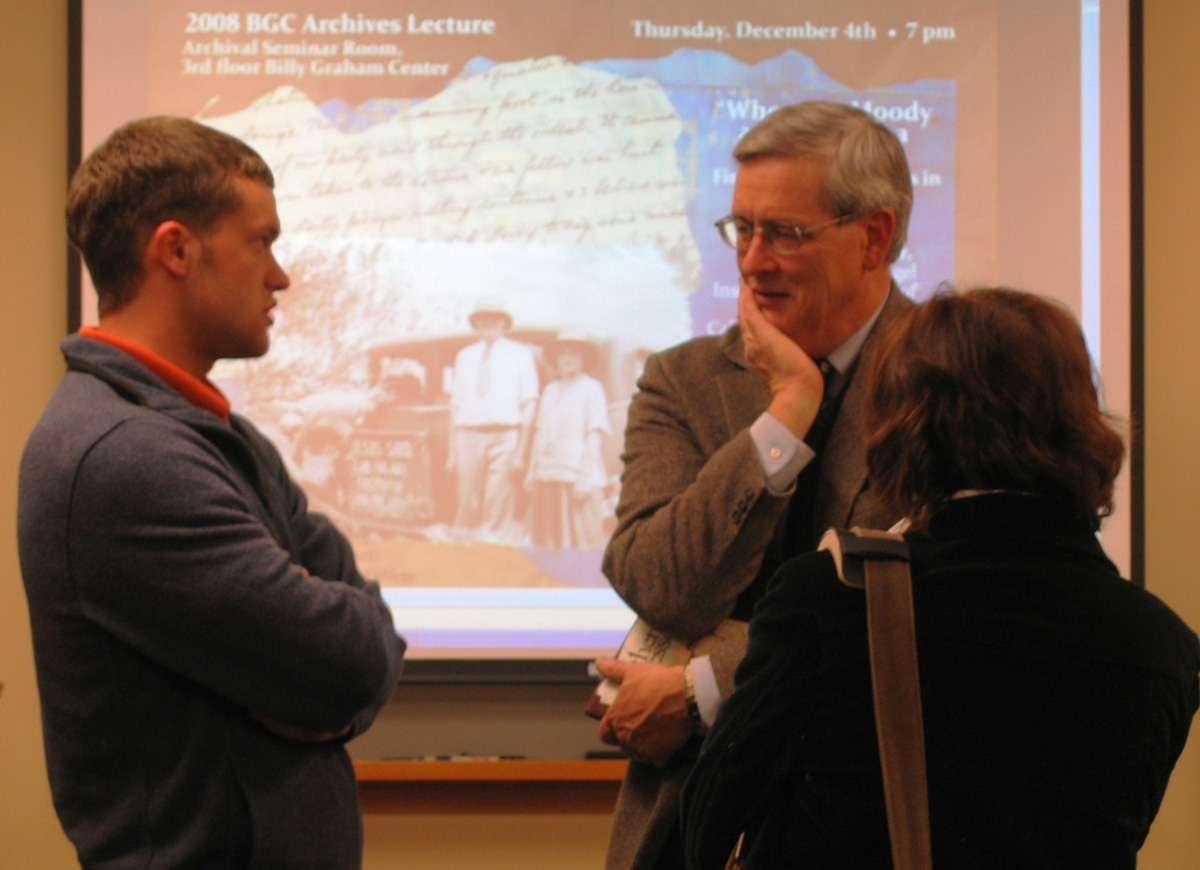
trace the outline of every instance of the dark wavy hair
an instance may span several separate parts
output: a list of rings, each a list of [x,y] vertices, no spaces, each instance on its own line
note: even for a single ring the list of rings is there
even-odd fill
[[[142,252],[153,230],[164,221],[176,220],[203,235],[221,218],[239,208],[242,199],[235,179],[239,176],[275,186],[270,168],[252,148],[234,137],[186,118],[154,117],[133,121],[117,129],[85,159],[73,176],[68,189],[66,216],[69,239],[82,255],[98,295],[102,313],[118,309],[130,300],[142,275]]]
[[[867,365],[867,397],[864,411],[869,475],[875,490],[888,508],[911,519],[915,529],[924,528],[937,505],[960,490],[1009,490],[1049,496],[1065,502],[1095,530],[1112,509],[1113,486],[1124,457],[1124,442],[1100,406],[1084,338],[1074,316],[1063,306],[1045,298],[1006,288],[983,288],[961,293],[946,287],[899,322],[878,344]]]

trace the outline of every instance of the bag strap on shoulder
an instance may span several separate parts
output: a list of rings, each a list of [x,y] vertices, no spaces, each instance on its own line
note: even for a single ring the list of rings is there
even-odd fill
[[[837,567],[839,579],[845,584],[862,588],[865,584],[864,564],[866,560],[908,562],[910,558],[908,545],[901,534],[857,527],[850,529],[829,528],[821,539],[817,549],[830,552]]]
[[[930,870],[931,856],[925,751],[908,546],[900,534],[857,528],[849,530],[831,529],[824,534],[818,549],[832,553],[842,583],[866,589],[869,646],[875,714],[894,867],[898,870]]]

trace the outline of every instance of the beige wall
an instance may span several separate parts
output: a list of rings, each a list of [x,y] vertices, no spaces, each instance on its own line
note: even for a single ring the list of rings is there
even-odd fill
[[[1200,37],[1200,4],[1160,0],[1146,0],[1144,7],[1145,43],[1145,193],[1146,281],[1145,328],[1146,412],[1146,575],[1148,587],[1174,607],[1194,629],[1200,628],[1200,575],[1197,571],[1197,527],[1200,522],[1200,390],[1200,341],[1196,340],[1200,317],[1200,295],[1195,286],[1200,273],[1200,227],[1195,218],[1200,193],[1200,55],[1195,48]],[[1142,866],[1154,870],[1189,870],[1200,866],[1200,727],[1193,725],[1193,736],[1176,770],[1158,819],[1142,855]]]
[[[23,441],[62,370],[55,343],[66,327],[66,273],[61,206],[66,170],[66,4],[25,4],[12,0],[0,0],[0,173],[0,322],[11,326],[8,339],[0,344],[0,366],[6,410],[0,423],[0,679],[5,685],[0,696],[0,866],[17,870],[76,867],[74,853],[59,828],[50,801],[42,749],[27,613],[15,549],[15,500],[17,463]]]
[[[66,18],[65,5],[0,0],[0,301],[0,320],[8,334],[0,349],[6,408],[0,427],[0,676],[5,686],[0,696],[0,867],[27,870],[75,866],[72,852],[57,826],[46,785],[26,609],[19,578],[13,531],[17,458],[23,441],[62,369],[56,347],[65,325],[65,246],[60,212],[66,167]],[[1146,60],[1146,402],[1147,584],[1196,627],[1200,627],[1200,585],[1197,581],[1197,528],[1200,523],[1200,363],[1200,294],[1192,287],[1200,273],[1200,225],[1194,214],[1200,187],[1200,6],[1169,0],[1145,0]],[[608,820],[597,816],[368,818],[368,870],[405,866],[427,868],[600,867]],[[1193,740],[1180,764],[1141,862],[1149,870],[1190,870],[1200,864],[1200,740]]]

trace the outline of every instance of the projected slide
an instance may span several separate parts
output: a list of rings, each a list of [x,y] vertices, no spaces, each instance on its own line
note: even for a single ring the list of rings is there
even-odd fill
[[[248,141],[273,167],[283,235],[275,248],[293,283],[280,300],[270,353],[262,360],[220,363],[213,376],[235,405],[273,437],[316,509],[329,513],[353,539],[365,574],[380,580],[414,657],[570,657],[613,648],[633,619],[599,572],[619,487],[621,442],[627,407],[646,355],[692,337],[720,333],[736,319],[736,259],[712,226],[729,211],[736,166],[729,153],[744,131],[778,106],[813,98],[853,103],[896,130],[910,157],[916,197],[909,241],[893,272],[903,292],[922,300],[942,281],[995,274],[1000,260],[998,192],[1000,14],[994,2],[727,4],[694,2],[387,2],[270,4],[84,1],[83,151],[128,118],[161,113],[188,115]],[[480,429],[513,425],[497,398],[484,413],[469,393],[491,377],[535,398],[541,411],[521,463],[505,472],[503,504],[475,504],[470,480],[491,473],[454,442],[453,425],[470,415]],[[541,486],[566,484],[571,508],[549,522],[534,507]],[[478,339],[494,321],[511,343],[504,361],[480,362]],[[1059,19],[1078,57],[1078,4],[1065,4]],[[568,390],[564,378],[578,365],[588,388]],[[94,321],[94,304],[84,292],[83,321]]]

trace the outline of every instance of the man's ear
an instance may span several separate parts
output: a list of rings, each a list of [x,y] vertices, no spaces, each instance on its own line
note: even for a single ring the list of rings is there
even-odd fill
[[[194,234],[184,225],[177,221],[169,220],[160,224],[154,229],[147,247],[147,257],[174,277],[181,278],[185,276],[196,253],[198,240]]]
[[[894,211],[889,207],[882,207],[870,213],[863,218],[867,234],[867,242],[864,251],[864,268],[870,272],[886,265],[897,222]]]

